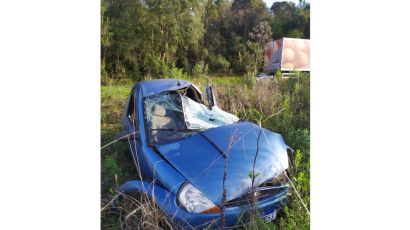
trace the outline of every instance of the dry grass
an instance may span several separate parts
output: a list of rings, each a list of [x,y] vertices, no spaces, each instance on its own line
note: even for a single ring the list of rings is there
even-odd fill
[[[309,80],[305,77],[298,79],[281,79],[259,82],[253,88],[237,82],[231,83],[227,80],[214,84],[219,107],[237,115],[242,119],[254,122],[261,126],[283,135],[287,144],[300,151],[298,157],[293,156],[292,160],[298,168],[291,170],[295,173],[291,178],[304,202],[309,206],[309,137]],[[126,143],[118,142],[102,150],[102,176],[101,181],[102,229],[177,229],[181,228],[173,223],[169,217],[165,216],[150,197],[145,194],[130,194],[122,196],[122,201],[114,212],[110,207],[114,197],[120,195],[115,190],[118,185],[129,179],[139,178],[140,173],[137,167],[132,166],[137,164],[131,157]],[[125,99],[132,86],[120,87],[120,91],[115,91],[115,86],[107,86],[102,93],[102,144],[107,143],[115,139],[115,135],[120,129],[120,116]],[[254,212],[253,224],[248,225],[242,225],[238,228],[249,229],[308,229],[310,218],[294,194],[289,205],[274,223],[265,223],[256,217],[256,208]],[[205,84],[212,81],[189,79],[189,81],[196,83],[204,93]]]

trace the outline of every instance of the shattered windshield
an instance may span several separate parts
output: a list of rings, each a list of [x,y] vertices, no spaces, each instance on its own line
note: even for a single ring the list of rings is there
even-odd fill
[[[203,104],[193,100],[184,94],[181,94],[176,91],[169,92],[165,92],[146,97],[144,101],[145,105],[145,117],[150,143],[167,143],[193,135],[199,131],[230,124],[237,122],[239,119],[234,115],[226,112],[215,106],[210,110]]]
[[[215,106],[212,107],[212,110],[210,110],[203,104],[197,102],[193,100],[188,97],[182,97],[182,101],[184,109],[185,118],[188,129],[205,129],[217,127],[230,124],[237,122],[239,118],[232,114],[226,112],[220,109],[219,107]]]

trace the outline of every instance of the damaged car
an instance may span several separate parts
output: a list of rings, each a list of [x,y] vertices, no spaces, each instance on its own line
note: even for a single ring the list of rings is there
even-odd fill
[[[199,228],[211,225],[215,227],[230,227],[245,223],[249,220],[248,213],[256,209],[259,216],[268,221],[273,220],[289,194],[290,190],[288,182],[288,153],[290,149],[285,143],[281,135],[270,131],[250,122],[241,120],[236,116],[219,108],[212,87],[206,87],[206,104],[199,88],[188,81],[172,79],[141,81],[134,85],[126,103],[122,120],[124,130],[118,134],[122,139],[127,141],[134,162],[139,172],[138,178],[126,182],[117,188],[122,194],[143,193],[152,198],[165,215],[175,223],[185,228]]]

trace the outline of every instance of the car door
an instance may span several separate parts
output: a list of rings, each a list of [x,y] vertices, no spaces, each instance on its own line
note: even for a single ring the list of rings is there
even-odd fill
[[[215,96],[213,88],[211,85],[208,85],[206,88],[206,93],[209,106],[209,108],[211,111],[213,106],[217,106],[217,102]]]
[[[133,90],[129,96],[124,110],[123,121],[123,126],[124,130],[121,132],[120,136],[127,136],[127,138],[124,138],[128,143],[131,152],[133,156],[134,157],[138,157],[138,151],[140,148],[140,137],[138,121],[138,111],[137,102],[138,92],[137,90]]]

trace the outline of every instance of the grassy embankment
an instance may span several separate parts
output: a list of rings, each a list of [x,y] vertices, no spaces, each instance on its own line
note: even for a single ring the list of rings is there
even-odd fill
[[[310,200],[310,140],[309,136],[310,130],[310,87],[309,76],[302,74],[296,78],[286,79],[266,80],[262,82],[257,82],[239,77],[217,77],[197,78],[183,77],[198,85],[204,93],[206,84],[211,83],[216,87],[216,95],[220,108],[235,114],[239,117],[261,125],[269,130],[282,134],[287,144],[295,150],[292,159],[294,165],[291,180],[309,208]],[[115,188],[128,179],[136,178],[136,172],[126,142],[118,142],[106,148],[101,153],[101,206],[105,205],[116,195]],[[120,120],[124,104],[132,86],[130,82],[119,82],[101,87],[101,141],[102,145],[114,140],[121,127]],[[309,229],[310,218],[294,191],[293,191],[290,201],[283,212],[279,214],[277,219],[272,223],[267,224],[258,220],[250,229]],[[122,221],[122,217],[112,212],[108,208],[101,212],[102,229],[122,229],[131,226],[127,223]]]

